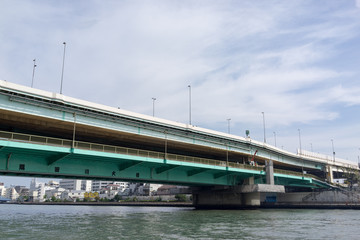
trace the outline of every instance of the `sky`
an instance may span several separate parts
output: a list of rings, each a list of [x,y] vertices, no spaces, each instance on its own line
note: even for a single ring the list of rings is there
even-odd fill
[[[60,92],[64,47],[66,43],[62,94],[69,96],[152,116],[154,97],[155,116],[182,123],[189,123],[189,84],[191,88],[191,121],[193,125],[227,133],[230,122],[230,133],[245,137],[245,131],[249,129],[251,138],[264,141],[263,115],[265,119],[265,132],[266,142],[284,149],[294,153],[299,147],[299,132],[303,149],[332,156],[332,142],[337,157],[357,162],[360,154],[360,42],[360,0],[297,0],[289,1],[261,0],[257,1],[213,0],[152,0],[146,1],[106,0],[53,1],[39,0],[0,0],[0,79],[31,87],[34,59],[36,59],[33,87],[52,92]],[[9,185],[30,180],[24,179],[0,177],[0,181]]]

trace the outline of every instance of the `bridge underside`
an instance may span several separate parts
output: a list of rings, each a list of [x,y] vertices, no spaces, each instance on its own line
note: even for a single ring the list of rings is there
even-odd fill
[[[97,127],[76,123],[76,140],[81,141],[132,148],[140,149],[149,151],[164,152],[165,144],[167,153],[206,158],[215,160],[232,162],[233,163],[248,164],[249,159],[253,158],[260,165],[265,165],[265,159],[255,155],[245,154],[233,151],[216,148],[211,148],[195,144],[191,144],[177,141],[173,141],[163,138],[145,136],[141,134],[134,134],[101,127]],[[74,123],[72,122],[43,117],[0,109],[0,130],[51,137],[66,139],[72,139],[74,127]],[[291,165],[274,160],[274,167],[278,169],[284,169],[301,172],[303,167]],[[305,171],[319,177],[324,177],[324,172],[316,169],[304,168]]]
[[[164,159],[160,155],[151,157],[149,152],[147,157],[138,155],[118,153],[116,147],[112,150],[110,146],[95,150],[86,150],[79,148],[53,146],[48,144],[37,144],[19,141],[10,141],[4,139],[0,141],[0,174],[11,176],[25,176],[59,178],[95,179],[121,181],[163,183],[193,186],[212,186],[216,185],[229,186],[234,186],[243,184],[244,180],[253,177],[255,183],[265,183],[265,172],[254,167],[240,165],[238,167],[216,166],[209,164],[186,161],[179,161]],[[308,177],[294,176],[278,173],[274,173],[275,184],[297,187],[320,188],[329,186],[321,182]],[[78,142],[76,146],[81,146]]]

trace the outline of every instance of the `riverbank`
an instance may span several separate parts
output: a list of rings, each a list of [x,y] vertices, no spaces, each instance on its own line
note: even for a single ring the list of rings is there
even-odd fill
[[[356,203],[330,203],[326,202],[328,203],[277,203],[273,204],[271,203],[267,204],[265,203],[260,207],[265,209],[267,209],[265,208],[274,209],[345,209],[360,210],[360,204]]]
[[[65,205],[71,206],[69,205],[86,206],[138,206],[159,207],[193,207],[193,206],[192,202],[16,202],[12,203],[3,203],[6,204],[11,204],[32,205]]]
[[[360,210],[360,204],[348,203],[316,203],[318,204],[310,203],[268,203],[264,203],[260,206],[248,207],[243,207],[235,206],[231,207],[227,206],[204,206],[198,209],[345,209]],[[195,207],[191,202],[43,202],[39,203],[33,202],[17,202],[15,203],[2,203],[5,204],[32,205],[50,205],[57,206],[55,205],[72,206],[130,206],[134,207],[138,206],[147,207]]]

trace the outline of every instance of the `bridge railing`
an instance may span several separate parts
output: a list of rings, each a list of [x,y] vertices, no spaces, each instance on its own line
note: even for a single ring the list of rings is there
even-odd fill
[[[197,163],[215,166],[229,167],[262,171],[264,170],[265,166],[254,166],[241,163],[229,162],[218,160],[196,157],[173,154],[163,152],[159,152],[136,149],[123,147],[78,141],[74,141],[65,139],[54,138],[41,136],[10,132],[0,131],[0,139],[5,139],[20,142],[27,142],[48,145],[65,147],[72,148],[74,143],[74,148],[86,150],[107,152],[111,153],[131,155],[152,158],[172,160],[195,163]],[[274,173],[281,173],[291,175],[295,175],[302,176],[303,174],[296,172],[276,169],[274,169]],[[316,178],[314,175],[305,174],[304,175],[308,177]]]

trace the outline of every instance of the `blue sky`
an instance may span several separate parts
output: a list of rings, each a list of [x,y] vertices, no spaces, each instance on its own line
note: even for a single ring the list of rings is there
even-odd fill
[[[155,106],[155,116],[183,123],[188,123],[188,84],[192,85],[192,123],[197,126],[227,132],[227,119],[231,118],[231,133],[243,136],[248,128],[253,139],[263,140],[262,112],[265,112],[267,143],[274,144],[274,132],[276,132],[277,145],[294,153],[299,146],[298,129],[301,129],[302,145],[304,149],[310,150],[312,144],[314,152],[332,155],[331,139],[333,138],[336,156],[356,162],[360,151],[360,111],[360,0],[238,1],[72,1],[31,1],[1,0],[0,7],[0,79],[24,85],[30,86],[34,59],[36,64],[34,87],[53,92],[60,92],[63,42],[67,41],[63,91],[65,95],[145,114],[152,115],[152,97],[156,97]],[[7,178],[0,177],[0,181],[10,182]]]

